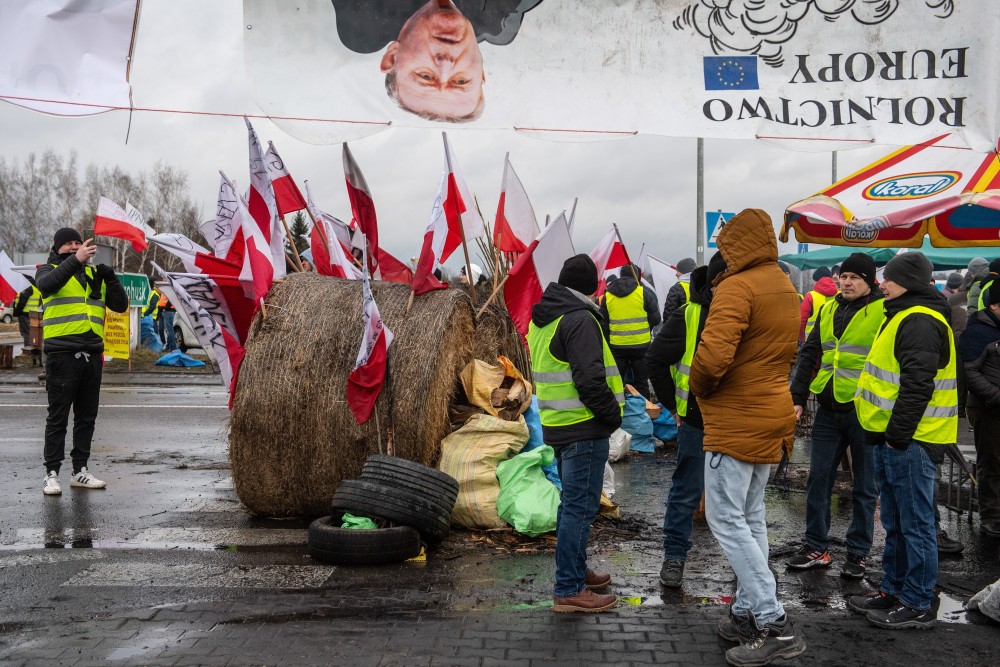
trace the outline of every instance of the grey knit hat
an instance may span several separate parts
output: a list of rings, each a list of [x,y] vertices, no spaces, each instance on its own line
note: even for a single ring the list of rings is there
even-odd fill
[[[933,264],[922,252],[914,251],[898,254],[885,265],[883,274],[885,278],[894,282],[908,290],[916,290],[930,286],[933,269]]]

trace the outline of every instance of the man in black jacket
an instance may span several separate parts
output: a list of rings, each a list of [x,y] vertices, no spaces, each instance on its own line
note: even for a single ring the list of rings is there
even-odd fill
[[[703,422],[696,398],[689,390],[690,363],[707,319],[712,295],[711,280],[726,269],[721,254],[715,253],[708,266],[696,268],[690,275],[690,301],[674,311],[651,344],[646,356],[646,363],[657,398],[673,415],[678,426],[676,462],[667,498],[663,527],[663,560],[659,577],[662,585],[669,587],[679,587],[682,582],[687,555],[692,546],[693,517],[704,490]]]
[[[806,529],[803,547],[786,564],[795,570],[830,566],[829,539],[831,497],[838,467],[846,451],[850,448],[853,481],[852,496],[852,520],[846,535],[847,556],[840,576],[859,579],[865,575],[865,561],[872,546],[877,492],[874,470],[873,452],[858,421],[853,399],[864,362],[884,316],[882,294],[876,287],[876,266],[872,258],[863,253],[853,253],[840,267],[840,292],[825,303],[817,315],[816,323],[800,350],[791,390],[796,417],[800,419],[810,393],[815,393],[819,405],[812,426],[809,475],[807,485]]]
[[[992,537],[1000,537],[1000,290],[992,287],[984,298],[984,308],[968,318],[968,326],[958,342],[959,352],[965,367],[968,391],[967,415],[974,430],[974,440],[977,456],[977,476],[981,532]]]
[[[99,402],[104,348],[103,331],[105,307],[121,314],[128,309],[129,299],[112,268],[105,265],[94,267],[86,265],[97,251],[91,238],[84,243],[76,229],[62,228],[57,231],[48,261],[36,271],[35,283],[43,298],[43,348],[46,355],[46,388],[48,395],[48,413],[45,430],[44,461],[46,472],[43,490],[45,495],[61,495],[58,475],[65,453],[65,439],[70,408],[74,413],[73,446],[70,456],[74,465],[71,486],[92,489],[105,488],[106,483],[93,477],[87,468]]]
[[[646,398],[650,397],[648,377],[644,359],[651,340],[651,331],[661,322],[656,293],[638,283],[637,277],[641,277],[641,269],[635,265],[627,265],[621,268],[621,276],[607,284],[607,290],[601,306],[602,327],[624,382],[630,384]]]
[[[591,299],[598,287],[597,268],[588,255],[578,255],[565,261],[557,282],[548,285],[539,303],[534,306],[527,336],[544,439],[555,450],[559,474],[563,486],[557,521],[556,568],[553,610],[557,612],[602,611],[616,605],[617,596],[595,594],[592,589],[606,586],[612,581],[609,574],[597,573],[587,568],[586,551],[591,525],[599,508],[604,470],[609,454],[609,435],[620,427],[624,402],[622,381],[600,326],[600,312]]]

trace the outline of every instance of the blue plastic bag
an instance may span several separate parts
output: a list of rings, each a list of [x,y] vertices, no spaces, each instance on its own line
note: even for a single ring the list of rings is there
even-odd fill
[[[640,395],[627,395],[621,428],[632,436],[630,450],[649,454],[654,451],[655,447],[653,423],[646,411],[646,399]]]
[[[532,395],[530,407],[522,414],[529,430],[529,438],[528,442],[521,451],[526,452],[530,451],[545,445],[543,437],[538,406],[537,396]],[[561,481],[559,477],[557,464],[553,461],[545,465],[541,466],[545,476],[557,489],[562,490]]]
[[[661,409],[660,416],[652,420],[654,432],[653,433],[656,438],[664,442],[677,439],[678,428],[674,420],[672,415],[662,404],[658,404]]]
[[[155,365],[162,366],[189,367],[199,367],[206,366],[204,362],[195,359],[183,353],[179,350],[175,350],[160,357],[155,363]]]
[[[140,318],[140,345],[157,353],[162,353],[163,345],[155,329],[155,325],[151,315]]]

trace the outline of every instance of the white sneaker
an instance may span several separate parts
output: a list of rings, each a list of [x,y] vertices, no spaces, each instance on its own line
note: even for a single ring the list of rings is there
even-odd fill
[[[58,478],[58,474],[55,470],[47,472],[44,482],[43,493],[46,495],[62,495],[61,487]]]
[[[80,471],[72,476],[71,481],[71,486],[92,489],[102,489],[106,487],[106,482],[95,478],[91,475],[86,467],[82,467]]]

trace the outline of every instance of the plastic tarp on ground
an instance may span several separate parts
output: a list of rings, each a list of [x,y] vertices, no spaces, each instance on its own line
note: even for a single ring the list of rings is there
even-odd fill
[[[556,529],[557,513],[560,501],[560,493],[542,472],[542,466],[552,464],[555,452],[550,446],[544,445],[499,463],[496,474],[500,484],[500,491],[497,501],[497,513],[518,532],[533,537]]]
[[[627,395],[621,428],[632,436],[630,450],[645,453],[650,453],[654,451],[655,447],[653,423],[646,411],[646,399],[640,395]]]

